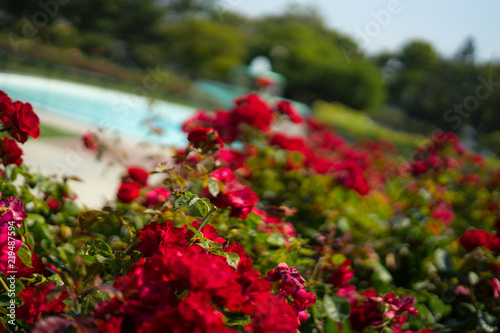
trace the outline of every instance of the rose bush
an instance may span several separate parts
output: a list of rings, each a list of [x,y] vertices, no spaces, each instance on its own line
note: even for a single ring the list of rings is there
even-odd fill
[[[283,332],[496,332],[500,324],[499,240],[500,224],[500,174],[479,155],[465,149],[455,135],[436,132],[425,145],[415,147],[414,160],[405,161],[391,142],[379,141],[348,142],[328,126],[313,119],[302,119],[291,103],[281,101],[270,103],[254,93],[236,100],[233,110],[198,113],[182,126],[190,144],[176,153],[172,163],[160,163],[153,171],[126,164],[115,200],[96,210],[77,206],[67,178],[59,179],[32,172],[22,163],[20,143],[38,136],[38,120],[28,103],[14,102],[0,91],[0,117],[6,137],[1,141],[0,263],[2,290],[0,295],[1,327],[4,332]],[[82,143],[99,158],[110,148],[95,133],[86,133]],[[278,132],[276,124],[289,127],[301,123],[300,137]],[[12,299],[16,307],[15,316],[8,309]],[[10,282],[14,271],[15,283]]]

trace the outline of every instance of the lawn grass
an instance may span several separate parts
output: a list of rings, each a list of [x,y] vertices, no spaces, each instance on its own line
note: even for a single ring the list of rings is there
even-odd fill
[[[45,138],[78,138],[79,136],[78,134],[71,132],[65,130],[51,125],[41,123],[40,126],[40,138],[44,139]]]
[[[332,125],[337,132],[351,141],[357,141],[363,139],[368,139],[372,140],[385,139],[392,142],[404,153],[411,152],[417,145],[426,140],[425,136],[418,134],[395,130],[376,123],[367,113],[352,109],[339,103],[328,103],[323,101],[319,101],[313,104],[313,113],[321,120]]]

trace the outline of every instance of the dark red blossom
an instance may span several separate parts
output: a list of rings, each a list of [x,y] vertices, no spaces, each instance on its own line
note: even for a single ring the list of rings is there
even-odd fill
[[[230,143],[235,140],[239,133],[237,126],[233,122],[232,118],[231,113],[224,111],[218,110],[214,112],[216,113],[209,114],[205,111],[201,111],[197,113],[191,118],[186,121],[183,125],[182,130],[187,133],[190,133],[194,128],[199,127],[208,127],[212,128],[217,131],[219,135],[223,142]]]
[[[255,311],[251,313],[252,323],[247,328],[255,333],[292,333],[297,332],[298,326],[297,314],[293,307],[288,304],[284,299],[276,295],[272,295],[260,301],[258,306]]]
[[[82,137],[82,141],[85,147],[90,150],[93,151],[94,151],[98,149],[100,145],[98,136],[95,133],[91,132],[86,132]]]
[[[349,259],[345,259],[345,261],[331,274],[329,278],[324,281],[327,283],[332,284],[334,288],[341,288],[346,286],[350,281],[350,280],[354,275],[354,271],[351,267],[351,262]]]
[[[224,184],[225,184],[224,189],[214,198],[205,188],[205,194],[214,205],[223,208],[231,208],[230,216],[245,219],[259,199],[258,195],[252,191],[249,187],[241,184],[237,181],[235,176],[230,169],[226,168],[216,170],[210,175],[213,177]]]
[[[306,144],[303,138],[299,136],[288,136],[281,133],[277,133],[271,136],[270,141],[269,140],[270,145],[276,146],[282,149],[294,151],[298,151],[300,152],[306,149]]]
[[[7,210],[3,212],[0,216],[0,227],[4,226],[8,222],[13,221],[18,229],[21,225],[21,221],[28,216],[24,209],[23,202],[15,197],[9,197],[0,201],[0,206]]]
[[[176,228],[173,222],[168,221],[163,223],[152,222],[146,225],[143,229],[138,232],[137,238],[142,241],[134,248],[142,253],[147,257],[150,257],[155,254],[160,252],[161,249],[173,244],[182,245],[187,245],[186,234],[182,229]]]
[[[176,318],[184,317],[187,322],[182,325],[207,325],[194,314],[198,309],[207,315],[211,313],[216,314],[215,310],[210,303],[236,311],[244,302],[241,285],[237,281],[237,272],[227,264],[224,258],[210,254],[197,245],[187,246],[171,245],[162,249],[150,258],[140,261],[130,269],[126,276],[118,278],[115,282],[114,287],[124,292],[125,299],[121,302],[112,299],[111,301],[100,305],[96,312],[96,317],[107,318],[118,310],[122,314],[135,322],[135,330],[140,331],[160,319],[154,315],[163,311],[177,313]],[[176,290],[182,291],[188,289],[189,295],[194,294],[198,295],[188,308],[184,308],[183,301],[177,298]],[[220,328],[220,324],[216,324],[216,328]],[[212,324],[220,322],[216,320]],[[220,315],[216,316],[221,319]],[[170,332],[178,332],[174,330]]]
[[[389,293],[385,295],[379,295],[372,289],[359,292],[359,298],[352,298],[351,305],[350,322],[353,329],[360,332],[369,326],[378,326],[383,324],[390,328],[396,332],[401,332],[401,326],[407,322],[407,315],[417,316],[418,312],[416,307],[414,307],[415,298],[409,296],[397,297],[394,292]]]
[[[124,180],[120,185],[118,190],[117,195],[118,200],[124,203],[131,203],[131,202],[139,197],[141,186],[140,184],[134,181],[128,180]]]
[[[482,187],[483,182],[482,177],[476,174],[463,174],[458,182],[458,183],[463,186]]]
[[[147,183],[149,175],[147,171],[141,168],[137,167],[128,167],[127,171],[127,175],[126,177],[136,182],[143,187],[148,185],[147,184]]]
[[[236,150],[228,149],[220,149],[217,156],[218,161],[222,162],[222,166],[231,169],[233,172],[239,169],[243,169],[245,173],[249,173],[250,171],[246,165],[246,160],[249,154],[241,152]]]
[[[275,85],[274,81],[269,78],[262,76],[260,76],[255,80],[258,87],[262,87],[264,88],[268,87],[273,86]]]
[[[61,202],[56,200],[52,198],[48,198],[46,202],[49,207],[50,210],[54,212],[59,211],[62,206],[62,204]]]
[[[318,148],[327,149],[331,151],[334,151],[347,144],[345,140],[341,136],[337,135],[334,131],[328,130],[320,130],[318,131],[314,131],[308,135],[308,140],[313,146]]]
[[[56,287],[54,282],[44,282],[34,286],[29,286],[22,290],[19,296],[24,304],[17,309],[16,316],[21,319],[23,319],[29,324],[33,324],[44,312],[62,312],[65,308],[64,300],[70,296],[64,288]]]
[[[10,124],[12,115],[14,112],[14,107],[12,101],[8,95],[0,89],[0,120],[4,126],[8,126]]]
[[[216,150],[223,147],[224,144],[218,133],[215,129],[208,127],[195,127],[189,132],[188,136],[188,140],[193,146],[193,147],[208,151],[212,150]]]
[[[276,103],[276,107],[279,114],[281,114],[285,115],[294,123],[299,124],[302,122],[302,118],[299,113],[295,108],[290,102],[283,100],[281,100]]]
[[[29,135],[35,139],[39,138],[40,132],[39,126],[40,122],[38,117],[35,113],[30,103],[24,103],[17,101],[9,105],[8,101],[4,95],[0,103],[0,119],[3,123],[4,127],[15,140],[21,143],[25,143]]]
[[[236,106],[232,111],[231,116],[235,124],[245,123],[258,129],[265,133],[269,132],[272,120],[273,120],[273,113],[269,106],[256,94],[249,94],[241,98],[235,100]]]
[[[287,222],[283,222],[279,217],[269,215],[269,214],[254,207],[252,211],[260,216],[265,225],[259,226],[258,230],[262,230],[269,234],[277,232],[282,235],[286,238],[293,237],[297,235],[297,233],[292,223]]]
[[[355,190],[362,195],[366,195],[370,190],[367,182],[363,175],[363,170],[360,165],[356,162],[352,161],[347,161],[336,165],[335,166],[336,173],[335,174],[336,179],[342,184],[347,187]]]
[[[154,314],[145,322],[141,325],[137,331],[139,333],[179,333],[190,332],[223,333],[237,333],[237,331],[227,328],[223,320],[223,316],[213,305],[208,304],[204,294],[190,293],[187,297],[179,302],[177,306],[167,306],[160,311]]]
[[[451,222],[455,219],[455,215],[453,210],[450,204],[446,202],[443,201],[438,204],[437,205],[431,212],[431,217],[437,220],[438,220],[442,221],[445,226],[449,226]]]
[[[0,140],[0,158],[1,162],[5,165],[11,164],[15,164],[19,166],[21,165],[23,161],[22,157],[23,152],[21,148],[17,145],[16,141],[8,138],[4,136],[3,140],[4,141]]]
[[[435,155],[431,155],[431,156],[425,159],[416,161],[410,164],[410,172],[415,176],[419,176],[427,173],[433,171],[437,173],[441,172],[446,166],[442,159]]]
[[[464,246],[466,250],[471,251],[478,247],[484,247],[491,250],[496,254],[500,254],[500,238],[497,237],[484,230],[473,229],[467,231],[464,235],[460,237],[460,243]]]
[[[162,187],[156,187],[151,190],[147,192],[146,193],[146,197],[144,202],[144,206],[149,207],[155,207],[163,203],[168,200],[171,194],[170,190],[166,188]]]
[[[290,298],[292,299],[292,305],[296,308],[298,319],[302,324],[307,319],[307,315],[305,311],[308,307],[315,304],[316,298],[312,292],[307,293],[305,283],[305,281],[297,270],[293,267],[288,267],[288,265],[284,263],[280,263],[276,268],[268,272],[266,276],[267,280],[278,285],[280,296],[287,300]]]

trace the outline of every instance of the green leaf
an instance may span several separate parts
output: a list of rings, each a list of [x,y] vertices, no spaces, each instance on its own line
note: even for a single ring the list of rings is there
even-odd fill
[[[338,323],[344,322],[349,316],[350,311],[350,307],[349,303],[346,298],[336,295],[326,295],[325,293],[324,300],[324,305],[325,311],[329,318],[333,320]]]
[[[196,202],[196,207],[198,210],[200,214],[203,218],[208,214],[209,210],[209,209],[206,203],[204,203],[204,200],[201,200]]]
[[[188,208],[190,208],[194,206],[197,202],[201,200],[199,197],[195,196],[195,197],[188,200],[186,204],[188,205]]]
[[[32,255],[30,250],[26,244],[22,243],[22,244],[17,253],[19,257],[22,261],[27,267],[32,267],[32,261],[31,259]]]
[[[251,323],[251,319],[250,316],[243,316],[245,317],[241,317],[233,318],[229,319],[226,323],[227,326],[242,326],[244,327],[250,324]]]
[[[177,174],[172,172],[173,173],[170,173],[174,180],[180,188],[186,188],[186,186],[184,178]]]
[[[216,197],[220,192],[220,191],[217,180],[215,178],[211,177],[209,178],[208,179],[208,189],[210,194],[214,197]]]
[[[187,225],[187,229],[188,229],[194,233],[200,240],[204,240],[205,238],[203,234],[195,229],[194,227],[189,225],[188,227]]]
[[[35,238],[36,242],[41,242],[45,241],[49,247],[53,242],[53,236],[50,230],[48,225],[44,222],[41,222],[37,221],[31,229]]]
[[[226,258],[226,260],[229,266],[234,267],[232,268],[237,269],[240,258],[238,254],[229,252],[224,252],[223,254]]]
[[[113,251],[109,244],[108,244],[104,241],[100,239],[94,239],[90,245],[90,248],[88,252],[89,255],[101,255],[105,257],[109,257],[113,255]]]
[[[84,229],[88,228],[89,227],[99,218],[103,215],[103,212],[96,210],[92,210],[82,213],[78,218],[78,220]]]
[[[274,247],[280,247],[284,245],[285,245],[285,240],[282,235],[275,233],[273,233],[267,237],[266,242],[270,245]]]
[[[83,314],[88,316],[92,315],[94,311],[97,307],[100,304],[109,300],[110,296],[98,289],[96,289],[86,296],[82,303],[82,312]]]
[[[59,286],[63,286],[64,284],[64,283],[60,275],[56,273],[48,277],[47,280],[50,281],[55,282],[55,284]]]
[[[349,321],[344,321],[341,325],[327,317],[324,329],[325,329],[325,332],[330,333],[352,333],[352,330]]]
[[[181,207],[185,204],[189,202],[194,198],[197,198],[197,196],[193,194],[188,194],[177,198],[174,203],[174,211],[178,210]]]

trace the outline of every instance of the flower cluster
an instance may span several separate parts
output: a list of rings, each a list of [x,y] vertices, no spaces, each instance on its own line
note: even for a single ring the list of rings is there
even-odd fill
[[[474,230],[468,230],[465,234],[460,237],[460,241],[463,246],[469,251],[479,247],[483,247],[488,249],[495,253],[496,255],[500,254],[500,238],[484,230],[472,229]]]
[[[38,117],[34,112],[31,104],[18,101],[14,102],[11,99],[5,92],[0,90],[0,120],[3,126],[0,131],[6,131],[13,139],[6,137],[0,140],[0,159],[2,164],[6,165],[10,164],[21,165],[22,161],[22,149],[16,143],[25,143],[30,135],[34,139],[39,138],[40,132],[39,126],[40,122]]]
[[[249,322],[245,327],[254,332],[294,332],[299,326],[293,308],[280,298],[271,294],[271,287],[266,281],[258,277],[260,272],[252,269],[252,265],[239,243],[234,243],[225,249],[225,253],[236,253],[240,259],[236,269],[230,266],[223,255],[214,255],[196,244],[188,245],[194,234],[186,228],[176,228],[172,222],[150,223],[137,235],[141,241],[137,247],[146,257],[133,266],[125,276],[116,279],[114,287],[122,296],[100,305],[96,312],[96,317],[100,319],[102,329],[119,332],[124,325],[136,332],[237,332],[226,325],[225,312],[239,313],[248,318]],[[206,226],[200,230],[209,240],[220,238],[213,227]],[[301,302],[302,310],[312,303]]]
[[[211,176],[224,185],[223,190],[215,196],[211,195],[207,188],[205,192],[214,205],[223,208],[231,208],[230,216],[238,217],[244,219],[246,218],[256,203],[258,202],[259,198],[249,187],[241,184],[231,170],[227,168],[214,170],[211,174]]]
[[[148,184],[149,173],[144,169],[137,167],[129,167],[127,170],[127,174],[122,179],[122,181],[118,189],[117,196],[118,200],[124,203],[130,203],[137,199],[141,196],[141,190],[143,195],[141,202],[147,207],[154,207],[166,201],[170,196],[170,191],[166,188],[161,186],[149,187]]]
[[[85,332],[288,332],[333,331],[409,333],[413,332],[498,330],[500,311],[500,236],[500,173],[483,157],[465,149],[455,135],[438,132],[426,144],[414,149],[409,163],[388,140],[346,140],[328,126],[312,118],[303,120],[287,101],[268,102],[254,94],[239,98],[231,110],[197,114],[183,126],[190,144],[175,155],[173,163],[162,162],[152,171],[127,165],[115,200],[100,209],[79,208],[67,183],[73,177],[47,177],[29,172],[12,146],[37,133],[23,125],[35,122],[27,105],[12,102],[3,92],[0,96],[0,116],[10,137],[0,142],[2,163],[12,165],[1,171],[0,191],[6,196],[0,202],[0,274],[4,283],[9,269],[16,272],[15,293],[1,292],[4,300],[11,298],[17,307],[17,319],[6,327],[9,313],[2,307],[1,331],[41,333],[68,329]],[[83,143],[99,157],[110,148],[94,135],[86,134]]]
[[[199,131],[200,127],[211,128],[216,130],[223,142],[230,143],[245,136],[248,130],[257,130],[263,133],[269,133],[274,121],[279,114],[284,115],[294,122],[301,123],[301,118],[299,114],[289,102],[280,100],[273,107],[256,94],[250,94],[235,100],[235,107],[228,112],[217,110],[214,114],[210,115],[205,112],[200,112],[184,123],[183,128],[184,132],[191,133],[195,128]]]
[[[266,276],[267,281],[275,284],[275,288],[279,290],[279,295],[286,300],[290,300],[290,302],[295,308],[300,323],[304,323],[307,319],[307,315],[306,308],[316,303],[316,298],[312,292],[307,293],[304,279],[295,268],[289,266],[285,263],[280,263],[276,268],[268,272]]]

